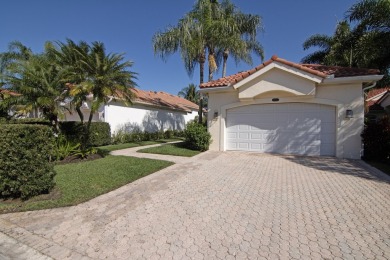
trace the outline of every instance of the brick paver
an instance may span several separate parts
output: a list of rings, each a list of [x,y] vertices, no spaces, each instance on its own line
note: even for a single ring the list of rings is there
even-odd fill
[[[78,206],[32,212],[0,215],[0,231],[29,247],[55,259],[167,259],[373,259],[390,259],[390,178],[359,161],[340,160],[333,158],[319,158],[267,155],[238,152],[208,152],[175,165]]]

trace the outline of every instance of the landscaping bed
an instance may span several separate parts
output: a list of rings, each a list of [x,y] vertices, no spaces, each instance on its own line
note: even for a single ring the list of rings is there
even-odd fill
[[[0,213],[34,210],[52,208],[76,205],[118,188],[131,182],[167,167],[174,163],[164,161],[140,158],[119,156],[107,156],[107,157],[95,160],[83,162],[60,165],[55,166],[56,175],[55,180],[56,186],[50,193],[37,196],[25,201],[17,199],[0,200]]]

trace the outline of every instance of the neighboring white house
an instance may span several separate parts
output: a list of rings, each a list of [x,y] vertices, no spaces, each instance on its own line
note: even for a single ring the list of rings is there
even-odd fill
[[[309,64],[298,64],[273,56],[270,60],[251,70],[209,82],[201,84],[201,92],[208,95],[208,128],[213,140],[210,149],[222,151],[229,150],[236,150],[316,156],[335,156],[341,158],[348,158],[359,159],[361,155],[361,139],[360,135],[363,129],[364,117],[364,105],[363,90],[374,86],[374,83],[382,78],[378,70],[361,69]]]
[[[124,102],[112,101],[106,105],[102,105],[93,117],[93,121],[100,121],[110,123],[111,131],[113,133],[126,125],[127,129],[138,129],[142,131],[147,131],[152,132],[169,129],[174,130],[184,130],[186,123],[195,118],[198,114],[198,105],[185,99],[165,92],[145,91],[134,88],[132,90],[136,97],[131,105],[127,106]],[[79,116],[75,110],[71,113],[65,113],[64,121],[80,121]],[[88,119],[90,111],[88,102],[85,102],[81,110],[84,115],[84,120]]]

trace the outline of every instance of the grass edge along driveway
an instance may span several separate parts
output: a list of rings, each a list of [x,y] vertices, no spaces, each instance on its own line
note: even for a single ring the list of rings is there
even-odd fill
[[[135,142],[125,143],[110,145],[102,146],[96,148],[106,153],[108,153],[112,151],[130,148],[142,146],[157,144],[162,144],[177,141],[182,141],[182,139],[178,138],[174,138],[170,139],[163,139],[152,141],[145,141]]]
[[[166,161],[122,156],[108,156],[101,159],[84,162],[67,164],[54,166],[57,173],[55,177],[56,186],[50,194],[41,195],[30,199],[26,201],[12,200],[0,201],[0,214],[3,213],[53,208],[76,205],[118,188],[174,164]]]
[[[182,143],[166,144],[159,146],[142,149],[136,152],[145,153],[159,154],[168,155],[179,156],[190,157],[194,156],[202,152],[194,150],[193,150],[186,148],[184,142],[180,142]]]

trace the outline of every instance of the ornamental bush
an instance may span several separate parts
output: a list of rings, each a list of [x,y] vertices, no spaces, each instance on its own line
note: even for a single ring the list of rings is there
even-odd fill
[[[89,139],[87,143],[89,147],[94,147],[107,145],[111,143],[111,136],[110,125],[105,122],[92,122],[90,128]],[[61,133],[65,136],[67,140],[73,143],[82,143],[84,136],[84,126],[81,122],[73,121],[67,121],[59,123]]]
[[[186,128],[184,132],[185,141],[187,148],[200,151],[204,151],[208,150],[211,143],[211,136],[204,125],[199,124],[195,122],[191,122],[189,123],[188,123]]]
[[[362,136],[364,147],[364,159],[371,160],[390,160],[390,121],[388,117],[383,117],[380,121],[376,122],[371,122],[366,125],[361,136]]]
[[[0,197],[7,198],[19,198],[26,199],[44,193],[48,193],[54,186],[54,179],[55,173],[52,161],[54,150],[54,136],[50,127],[42,125],[11,124],[1,125],[0,134]]]

